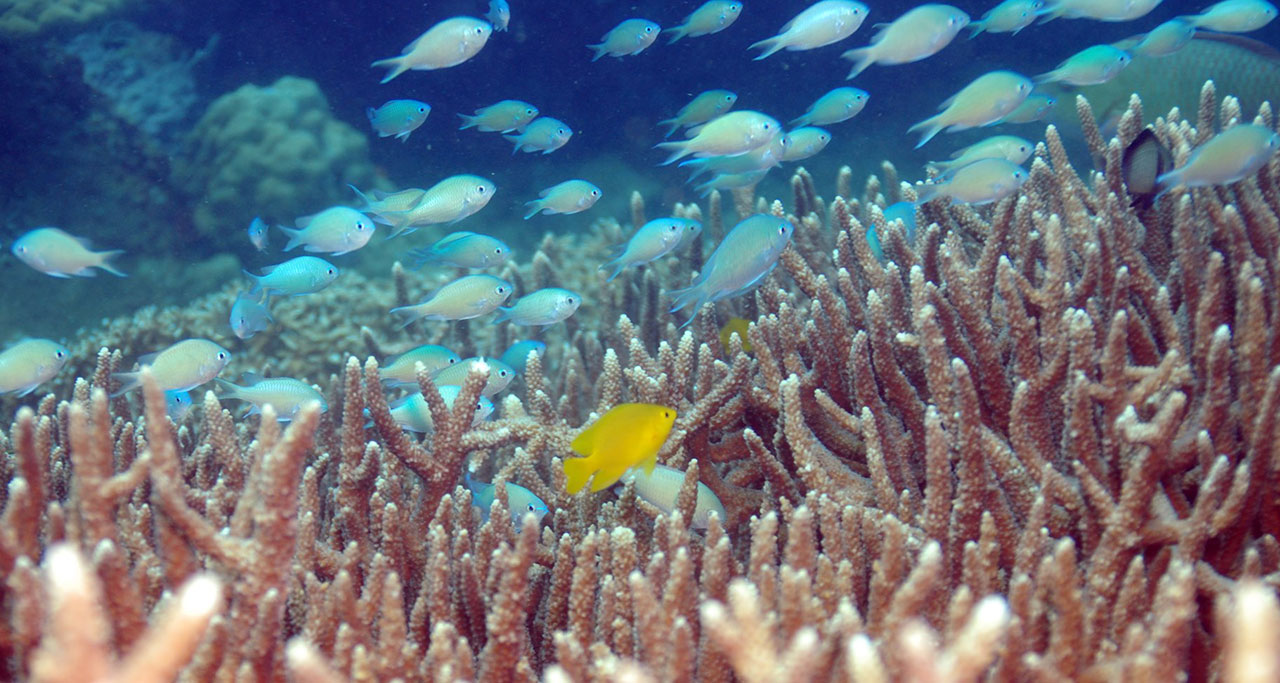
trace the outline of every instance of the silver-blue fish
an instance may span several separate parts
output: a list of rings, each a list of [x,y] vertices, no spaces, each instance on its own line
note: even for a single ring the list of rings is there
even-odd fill
[[[269,297],[263,296],[254,296],[242,291],[238,295],[231,309],[229,323],[236,336],[241,339],[248,339],[258,332],[264,331],[274,321],[268,307]]]
[[[581,304],[581,296],[575,292],[560,288],[543,288],[535,291],[518,299],[513,306],[502,309],[495,322],[509,321],[513,324],[536,326],[550,325],[561,321],[572,315]]]
[[[256,295],[261,292],[271,295],[296,296],[321,291],[339,277],[340,271],[336,266],[320,258],[311,256],[300,256],[280,264],[263,268],[261,275],[255,275],[247,271],[243,272],[255,282],[250,294]]]
[[[647,222],[636,232],[626,244],[615,248],[609,255],[612,260],[600,266],[601,270],[613,269],[606,281],[612,281],[626,268],[651,262],[666,255],[680,244],[690,225],[698,222],[681,218],[659,218]]]
[[[255,217],[251,222],[247,230],[247,233],[250,241],[259,252],[265,252],[268,245],[268,236],[269,226],[259,217]]]
[[[542,358],[546,351],[546,343],[535,340],[524,340],[513,343],[501,356],[499,360],[510,367],[519,374],[524,374],[530,352],[536,354],[538,358]]]
[[[460,362],[461,357],[449,348],[440,345],[426,344],[384,359],[380,368],[381,381],[389,385],[408,384],[416,384],[417,378],[416,367],[420,362],[429,376],[449,366]]]
[[[789,243],[794,229],[789,220],[766,214],[756,214],[745,219],[737,224],[711,254],[702,270],[689,287],[669,292],[673,302],[671,313],[693,305],[693,314],[680,327],[688,325],[705,304],[745,293],[758,285],[775,266],[780,255]]]
[[[417,268],[427,264],[451,266],[466,268],[486,268],[503,264],[510,258],[511,250],[506,244],[494,237],[471,232],[461,231],[449,234],[429,247],[412,250],[408,253],[414,258],[412,267]]]
[[[507,481],[505,487],[507,495],[510,519],[518,530],[521,526],[525,515],[533,513],[540,525],[548,510],[546,504],[537,496],[526,488]],[[473,480],[468,471],[465,478],[466,486],[472,494],[472,504],[480,509],[483,519],[487,522],[496,494],[494,485]]]

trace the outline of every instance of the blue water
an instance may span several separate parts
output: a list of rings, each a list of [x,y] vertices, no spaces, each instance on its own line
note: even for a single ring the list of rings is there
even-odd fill
[[[696,198],[680,169],[656,166],[666,154],[651,147],[662,139],[656,124],[706,88],[726,88],[739,93],[737,109],[759,109],[787,122],[830,88],[849,83],[872,93],[866,111],[851,121],[830,126],[835,140],[820,156],[803,162],[830,198],[837,168],[852,165],[858,185],[886,159],[896,164],[904,181],[921,178],[920,164],[991,132],[941,136],[920,151],[906,127],[932,113],[939,102],[982,72],[1004,67],[1033,76],[1087,45],[1119,40],[1182,13],[1197,11],[1202,4],[1170,1],[1131,24],[1064,19],[1026,29],[1016,36],[984,34],[968,41],[968,30],[940,53],[916,64],[871,67],[851,83],[841,52],[869,43],[875,22],[890,20],[918,3],[872,1],[869,21],[848,40],[809,52],[782,52],[758,62],[747,46],[768,36],[809,3],[747,0],[741,19],[723,33],[667,44],[664,36],[640,56],[592,61],[587,46],[624,18],[643,17],[671,27],[699,2],[574,2],[513,0],[510,32],[494,34],[479,55],[456,68],[407,72],[385,86],[371,61],[392,56],[433,23],[456,14],[483,15],[488,3],[450,0],[442,2],[152,3],[143,11],[101,18],[97,23],[59,29],[34,38],[0,38],[8,56],[1,65],[0,172],[0,280],[6,293],[0,303],[0,344],[25,335],[63,336],[104,316],[120,315],[148,303],[177,304],[225,285],[225,279],[192,277],[192,265],[224,252],[246,267],[266,263],[243,239],[244,225],[229,224],[225,241],[202,236],[190,227],[192,207],[201,200],[172,190],[167,166],[185,154],[181,137],[213,99],[247,83],[266,85],[287,74],[315,80],[329,101],[332,115],[370,136],[370,158],[390,187],[427,186],[450,174],[472,173],[492,178],[500,190],[489,206],[458,228],[489,231],[517,246],[531,245],[546,231],[573,233],[608,215],[625,222],[630,191],[642,191],[653,215]],[[59,52],[77,36],[115,20],[127,20],[144,30],[168,34],[188,53],[214,43],[193,69],[195,103],[188,118],[172,125],[166,141],[123,125],[103,124],[103,101],[80,83],[79,60]],[[93,239],[98,249],[130,244],[121,265],[136,275],[129,279],[53,280],[18,263],[7,251],[16,236],[37,225],[54,225]],[[549,155],[511,154],[511,145],[495,134],[458,130],[458,115],[507,97],[526,100],[571,125],[576,134],[567,146]],[[602,186],[606,197],[588,213],[521,220],[523,204],[544,187],[576,176]],[[430,102],[433,113],[406,143],[370,135],[364,109],[396,97]],[[774,170],[757,191],[760,196],[788,199],[789,167]],[[1274,24],[1248,37],[1280,46],[1280,27]],[[369,272],[385,273],[390,262],[351,259]],[[993,3],[957,2],[976,20]],[[1035,123],[1007,131],[1037,140],[1043,128]],[[122,164],[135,173],[123,188],[111,182]],[[429,243],[428,230],[404,242],[405,249]],[[324,206],[298,206],[297,214],[316,212]]]

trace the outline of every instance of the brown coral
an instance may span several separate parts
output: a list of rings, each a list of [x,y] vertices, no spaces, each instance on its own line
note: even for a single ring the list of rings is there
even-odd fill
[[[793,207],[765,206],[796,225],[795,247],[755,295],[719,306],[755,320],[748,334],[755,354],[723,354],[710,310],[679,335],[651,270],[628,273],[595,312],[606,328],[576,319],[546,363],[529,363],[522,395],[504,399],[501,419],[472,428],[468,407],[482,383],[472,376],[451,415],[426,377],[418,378],[439,430],[421,443],[397,430],[387,414],[375,359],[348,358],[333,374],[329,415],[306,411],[283,433],[271,418],[252,430],[207,396],[200,426],[173,428],[153,385],[146,388],[145,417],[103,393],[118,356],[104,351],[64,402],[51,396],[19,413],[7,440],[0,567],[7,578],[0,650],[10,676],[44,676],[45,652],[95,653],[100,671],[149,642],[147,624],[169,590],[206,571],[227,583],[225,600],[181,674],[185,679],[355,679],[606,680],[1134,680],[1268,680],[1277,668],[1280,505],[1270,496],[1280,471],[1280,272],[1280,160],[1233,187],[1172,192],[1150,211],[1132,209],[1113,164],[1142,121],[1133,105],[1114,143],[1090,138],[1107,171],[1079,177],[1051,127],[1023,192],[985,211],[927,205],[916,244],[882,218],[884,198],[912,192],[874,179],[857,200],[848,173],[828,204],[803,170],[793,179]],[[558,463],[581,424],[618,402],[656,400],[676,405],[681,416],[659,458],[690,471],[677,513],[656,517],[632,490],[568,497]],[[49,568],[44,589],[35,563],[57,542],[80,548],[106,590],[94,608],[115,626],[95,651],[57,627],[63,573]],[[531,487],[554,511],[542,529],[528,516],[517,530],[500,509],[484,524],[457,480],[471,460],[485,473]],[[719,495],[728,513],[702,533],[689,530],[695,476]],[[560,245],[549,239],[530,265],[505,275],[537,286],[575,274],[552,271]],[[1181,155],[1203,133],[1177,120],[1159,122],[1156,133]],[[879,263],[862,238],[867,222],[883,230],[887,263]],[[720,197],[712,195],[710,234],[722,234]],[[481,346],[507,341],[501,330],[479,334]]]

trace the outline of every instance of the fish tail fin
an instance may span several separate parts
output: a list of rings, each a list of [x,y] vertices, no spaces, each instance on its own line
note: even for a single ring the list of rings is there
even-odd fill
[[[678,141],[676,142],[666,142],[655,145],[656,148],[676,150],[675,152],[659,165],[665,166],[672,164],[690,153],[684,141]]]
[[[563,467],[566,477],[566,491],[570,494],[575,494],[583,488],[594,471],[591,467],[589,463],[590,458],[571,458],[563,461]]]
[[[535,201],[526,202],[526,206],[531,207],[526,215],[524,215],[524,220],[528,220],[544,208],[541,200],[533,200]]]
[[[841,55],[842,58],[847,59],[853,62],[849,73],[846,77],[846,81],[854,78],[866,69],[874,62],[876,58],[872,50],[872,46],[865,47],[847,51]]]
[[[410,267],[414,269],[419,269],[425,265],[436,261],[439,257],[438,252],[432,248],[420,248],[411,250],[407,253],[412,259]]]
[[[499,307],[499,314],[493,321],[495,324],[503,321],[510,320],[513,314],[514,307]]]
[[[658,122],[658,126],[669,126],[669,128],[664,135],[664,139],[669,138],[680,126],[680,121],[676,118],[670,118]]]
[[[809,125],[810,121],[810,114],[807,113],[792,120],[789,125],[793,127],[805,126]]]
[[[240,392],[241,387],[227,380],[220,378],[214,378],[217,384],[224,389],[225,393],[219,395],[220,398],[235,399],[241,399]]]
[[[478,117],[459,113],[458,116],[463,120],[463,124],[458,128],[461,130],[478,126],[477,121]]]
[[[914,203],[915,206],[920,206],[928,202],[932,201],[940,196],[941,185],[934,183],[926,184],[916,185],[917,199]]]
[[[924,145],[941,131],[945,126],[940,121],[940,115],[935,115],[919,122],[908,129],[908,133],[918,131],[922,131],[922,138],[915,146],[916,150]]]
[[[246,270],[242,270],[243,274],[252,280],[253,284],[249,292],[251,296],[260,296],[263,292],[263,288],[261,282],[261,276],[255,275]]]
[[[779,35],[756,42],[750,45],[748,49],[764,48],[764,52],[752,59],[755,61],[762,60],[770,56],[783,48]]]
[[[374,123],[376,114],[376,110],[372,107],[366,107],[366,115],[371,124],[374,125],[376,131],[376,126]]]
[[[302,242],[301,234],[302,230],[288,228],[282,225],[276,227],[288,237],[288,241],[283,251],[289,251],[299,246]]]
[[[375,61],[371,65],[372,68],[385,67],[389,69],[388,73],[379,83],[386,84],[409,69],[402,57],[394,57]]]
[[[425,316],[417,310],[417,306],[412,305],[410,306],[397,307],[390,310],[391,313],[400,317],[402,322],[398,329],[404,329]]]
[[[593,50],[594,54],[591,60],[593,63],[606,54],[608,48],[605,48],[603,43],[599,44],[587,45],[589,49]]]
[[[116,397],[124,394],[140,386],[141,381],[140,372],[117,372],[112,375],[113,379],[121,383],[121,387],[111,394],[111,397]]]
[[[124,250],[110,250],[96,253],[100,260],[97,267],[109,273],[118,277],[128,277],[125,273],[117,269],[109,260],[124,253]]]
[[[621,272],[626,268],[626,264],[622,262],[620,258],[618,258],[602,265],[598,268],[601,270],[606,270],[612,267],[612,272],[607,279],[606,282],[611,282],[620,275]]]
[[[968,37],[971,40],[986,30],[985,20],[970,22],[968,28],[972,31]]]
[[[686,24],[680,25],[663,30],[662,32],[671,34],[668,44],[673,44],[687,36],[688,28]]]
[[[1055,68],[1055,70],[1043,73],[1033,77],[1032,80],[1036,85],[1041,85],[1053,81],[1057,76],[1058,72]]]

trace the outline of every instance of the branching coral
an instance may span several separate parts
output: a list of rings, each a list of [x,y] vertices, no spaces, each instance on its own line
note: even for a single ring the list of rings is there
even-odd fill
[[[1107,170],[1080,178],[1050,127],[1023,192],[984,211],[926,204],[916,244],[882,218],[885,202],[914,191],[872,178],[858,200],[847,172],[828,204],[803,170],[793,178],[793,210],[740,193],[734,204],[790,217],[796,243],[754,297],[717,306],[750,319],[751,354],[722,350],[710,310],[679,334],[652,269],[626,273],[586,321],[573,320],[548,362],[530,361],[521,395],[505,397],[498,420],[470,427],[470,408],[484,378],[470,376],[451,413],[425,375],[418,378],[438,430],[421,442],[397,430],[387,411],[376,358],[348,357],[329,384],[330,414],[305,411],[283,434],[269,415],[254,429],[205,396],[200,426],[174,428],[153,385],[145,389],[145,416],[104,392],[119,354],[104,350],[63,402],[51,396],[20,412],[7,440],[0,565],[8,578],[0,649],[11,676],[38,674],[42,651],[81,648],[40,617],[57,606],[57,571],[43,590],[35,563],[56,542],[80,548],[107,589],[99,606],[113,622],[110,653],[134,652],[167,591],[204,571],[226,581],[226,597],[182,673],[182,677],[329,680],[860,680],[1267,680],[1277,668],[1280,505],[1269,495],[1280,471],[1280,272],[1280,159],[1233,187],[1173,191],[1151,210],[1131,208],[1118,172],[1119,151],[1141,128],[1141,109],[1134,101],[1113,142],[1087,135]],[[658,458],[688,472],[675,513],[658,516],[629,489],[569,497],[559,463],[583,423],[622,401],[664,401],[681,416]],[[513,529],[502,486],[489,522],[483,522],[458,481],[469,462],[493,480],[520,481],[554,511],[540,529],[531,515]],[[1156,134],[1183,157],[1219,107],[1207,87],[1197,128],[1176,119],[1157,121]],[[529,265],[503,274],[523,288],[556,281],[559,244],[548,239]],[[717,492],[728,514],[701,533],[688,528],[698,480]],[[880,263],[862,238],[868,223],[882,230],[888,262]],[[714,194],[705,212],[711,235],[723,235],[721,198]],[[510,334],[463,329],[460,339],[491,346]],[[397,270],[396,299],[414,284]],[[1227,98],[1221,120],[1241,117]],[[1084,101],[1085,132],[1098,130]]]

